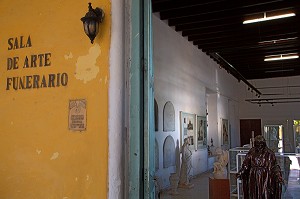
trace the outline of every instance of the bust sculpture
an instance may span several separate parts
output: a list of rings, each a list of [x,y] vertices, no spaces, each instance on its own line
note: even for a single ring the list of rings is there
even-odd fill
[[[226,179],[227,177],[227,169],[226,167],[228,163],[229,159],[229,155],[228,151],[223,150],[219,148],[217,148],[215,154],[216,152],[217,157],[216,162],[214,164],[214,168],[213,175],[215,179]]]
[[[185,138],[181,150],[182,155],[181,159],[182,159],[181,167],[179,184],[178,186],[182,188],[192,188],[194,185],[190,183],[189,178],[190,177],[189,174],[192,167],[191,159],[192,157],[192,153],[190,149],[189,148],[190,141],[189,138]]]
[[[254,142],[254,147],[250,149],[246,156],[244,160],[241,168],[237,174],[237,178],[241,179],[243,184],[243,191],[244,199],[281,199],[281,188],[284,181],[283,180],[279,165],[277,164],[275,155],[273,151],[266,146],[266,142],[263,136],[260,135],[255,137]]]

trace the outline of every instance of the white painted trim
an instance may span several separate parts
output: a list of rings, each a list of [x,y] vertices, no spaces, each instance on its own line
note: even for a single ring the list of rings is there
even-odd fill
[[[124,160],[124,149],[123,151],[125,137],[124,130],[124,109],[125,105],[124,100],[125,93],[124,84],[125,81],[124,76],[125,71],[124,62],[124,6],[124,1],[111,1],[111,13],[105,13],[112,16],[111,31],[110,60],[110,63],[109,70],[110,68],[109,95],[108,126],[108,151],[108,188],[107,199],[119,199],[123,198],[124,192],[124,168],[123,164]]]

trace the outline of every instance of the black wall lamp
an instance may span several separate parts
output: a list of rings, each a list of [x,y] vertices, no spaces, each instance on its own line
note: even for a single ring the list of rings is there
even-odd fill
[[[97,35],[99,31],[99,26],[102,22],[104,18],[104,11],[101,9],[97,7],[94,10],[92,7],[91,3],[87,3],[89,4],[88,9],[89,9],[85,16],[81,18],[82,23],[83,21],[84,30],[87,36],[90,38],[91,42],[92,43],[93,43],[95,38]]]

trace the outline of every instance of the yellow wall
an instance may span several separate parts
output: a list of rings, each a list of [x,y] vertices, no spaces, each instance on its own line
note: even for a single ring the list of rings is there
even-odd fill
[[[95,43],[91,44],[88,38],[84,33],[81,19],[87,11],[88,1],[57,0],[47,1],[33,0],[29,1],[21,0],[0,0],[0,23],[1,27],[0,36],[0,127],[0,199],[7,199],[57,199],[93,199],[106,198],[107,193],[108,137],[108,99],[109,67],[110,27],[111,23],[110,12],[110,0],[104,0],[92,1],[93,7],[101,7],[105,12],[105,19],[101,26],[100,34],[95,38]],[[7,78],[38,75],[41,77],[64,72],[68,75],[67,85],[57,87],[22,89],[15,90],[11,85],[7,91]],[[68,130],[69,100],[85,99],[87,104],[87,130],[82,132]],[[23,68],[26,55],[51,53],[47,66],[32,68]],[[16,36],[19,40],[22,35],[25,43],[29,35],[31,40],[31,47],[9,50],[9,37],[14,44]],[[7,69],[7,58],[19,57],[18,69],[12,70]]]

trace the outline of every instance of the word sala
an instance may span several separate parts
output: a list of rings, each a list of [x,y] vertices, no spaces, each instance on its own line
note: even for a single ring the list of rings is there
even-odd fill
[[[8,50],[13,50],[21,48],[31,47],[32,45],[30,36],[28,36],[26,42],[23,36],[20,36],[19,40],[18,37],[13,38],[9,38],[8,41]]]

